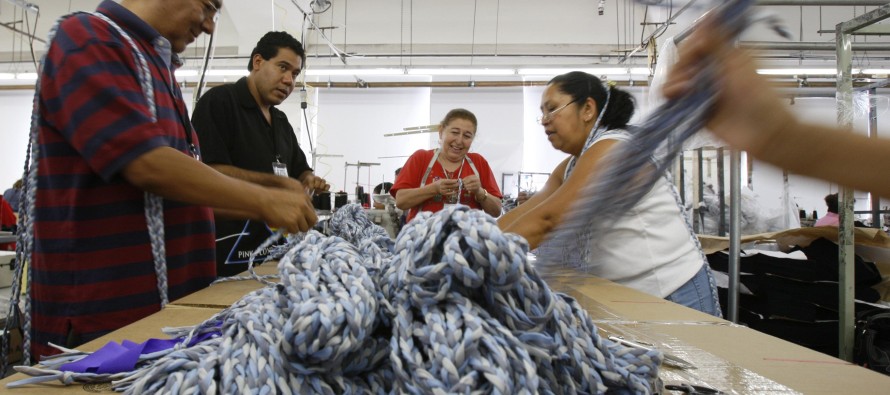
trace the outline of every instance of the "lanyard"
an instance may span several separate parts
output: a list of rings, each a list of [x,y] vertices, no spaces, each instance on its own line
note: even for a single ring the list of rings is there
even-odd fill
[[[200,155],[192,137],[192,127],[187,114],[180,104],[183,101],[181,95],[176,93],[177,91],[172,88],[173,80],[173,71],[158,64],[155,55],[148,53],[150,59],[153,65],[157,68],[162,81],[167,91],[174,99],[174,105],[177,116],[184,130],[186,142],[191,156],[200,161]],[[171,77],[169,83],[164,73],[165,68]]]
[[[270,135],[273,153],[275,158],[276,163],[281,163],[280,159],[281,155],[277,148],[277,143],[275,129],[275,117],[272,111],[271,106],[269,110],[270,112]],[[260,111],[260,115],[262,116],[262,111]]]

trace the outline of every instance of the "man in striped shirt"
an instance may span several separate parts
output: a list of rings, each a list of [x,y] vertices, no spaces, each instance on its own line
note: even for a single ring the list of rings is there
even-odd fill
[[[206,286],[216,277],[213,212],[259,220],[294,232],[307,230],[317,221],[311,201],[298,181],[282,188],[263,187],[227,177],[196,160],[200,151],[173,71],[179,66],[178,55],[202,33],[212,33],[223,0],[123,0],[118,3],[108,0],[101,2],[95,15],[81,13],[62,21],[49,47],[38,85],[39,150],[34,225],[35,242],[32,263],[32,309],[33,353],[40,356],[55,353],[46,343],[76,346],[160,310],[160,296],[145,212],[146,192],[163,197],[163,215],[169,300],[174,300]],[[140,82],[140,74],[147,66],[154,95],[150,99]]]

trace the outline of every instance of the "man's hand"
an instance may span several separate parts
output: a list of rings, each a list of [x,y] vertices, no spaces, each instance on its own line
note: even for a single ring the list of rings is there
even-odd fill
[[[310,191],[328,191],[330,188],[330,186],[324,178],[318,177],[311,173],[306,172],[301,178],[303,185]]]
[[[263,197],[264,201],[262,215],[264,221],[271,227],[276,227],[283,228],[292,233],[303,232],[308,231],[318,221],[311,199],[308,194],[301,190],[296,193],[290,190],[269,188]]]

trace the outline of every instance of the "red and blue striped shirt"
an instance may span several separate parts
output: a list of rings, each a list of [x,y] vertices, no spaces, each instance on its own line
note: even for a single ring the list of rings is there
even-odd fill
[[[127,182],[120,173],[131,161],[158,147],[169,146],[189,154],[186,138],[187,111],[172,71],[173,57],[169,43],[153,28],[116,2],[105,0],[97,10],[117,23],[136,43],[148,62],[154,85],[157,122],[153,117],[139,82],[137,62],[127,41],[107,22],[89,14],[78,14],[63,21],[50,45],[40,79],[38,181],[34,227],[35,240],[32,271],[32,335],[35,356],[55,353],[45,343],[68,344],[91,340],[160,310],[160,301],[144,210],[144,192]],[[210,208],[163,200],[169,292],[170,301],[207,286],[215,277],[214,225]]]

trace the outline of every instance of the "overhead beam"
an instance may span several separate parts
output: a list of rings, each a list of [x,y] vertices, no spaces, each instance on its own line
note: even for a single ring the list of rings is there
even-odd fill
[[[836,51],[837,47],[836,43],[830,42],[780,42],[758,41],[743,41],[739,43],[740,47],[762,51]],[[852,51],[890,51],[890,43],[852,43]]]
[[[881,6],[890,3],[890,1],[884,0],[803,0],[760,0],[755,3],[759,6]]]
[[[881,21],[890,17],[890,1],[879,8],[873,10],[858,16],[850,20],[837,25],[837,30],[838,34],[853,34],[858,31],[862,30]]]

